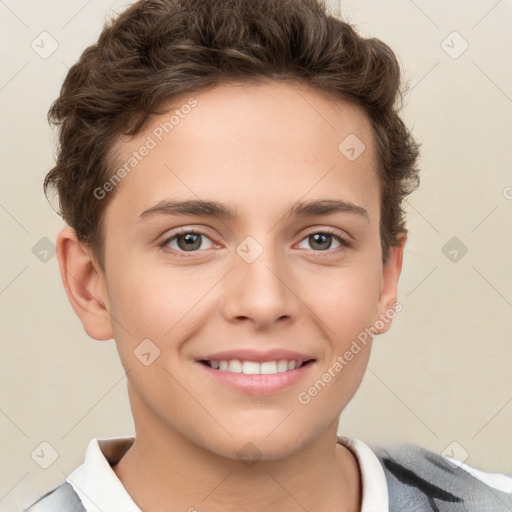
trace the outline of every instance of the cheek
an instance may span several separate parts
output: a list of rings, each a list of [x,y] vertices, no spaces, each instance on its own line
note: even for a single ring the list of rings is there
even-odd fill
[[[177,272],[165,271],[156,267],[150,270],[143,270],[147,265],[132,264],[128,271],[116,275],[112,288],[113,295],[112,310],[118,319],[124,322],[128,331],[150,337],[150,335],[161,337],[172,327],[199,298],[194,286],[190,286],[191,281],[186,279]]]
[[[111,309],[115,338],[118,342],[118,349],[125,362],[130,366],[133,361],[133,353],[142,342],[147,339],[151,340],[161,352],[160,361],[166,360],[172,364],[178,363],[169,361],[179,357],[180,345],[184,340],[188,340],[207,322],[208,312],[208,302],[205,297],[212,286],[212,282],[192,274],[189,269],[173,270],[155,267],[152,271],[131,273],[120,272],[112,282],[111,291]],[[124,276],[133,275],[130,279]],[[133,268],[145,268],[142,266]]]
[[[362,332],[374,322],[378,309],[379,281],[377,272],[371,268],[367,267],[358,271],[353,268],[343,269],[322,281],[316,280],[316,285],[321,286],[322,293],[315,293],[314,304],[315,311],[323,321],[326,335],[332,341],[333,349],[341,350]]]
[[[325,307],[330,320],[329,326],[333,331],[329,331],[330,347],[332,351],[330,359],[325,362],[322,369],[320,378],[323,382],[327,381],[331,392],[323,394],[323,400],[330,402],[329,407],[342,407],[347,404],[358,388],[364,375],[370,355],[372,343],[372,338],[370,328],[374,323],[378,309],[379,281],[378,267],[367,266],[359,272],[347,269],[346,276],[338,282],[342,285],[331,289],[331,300],[325,300]]]

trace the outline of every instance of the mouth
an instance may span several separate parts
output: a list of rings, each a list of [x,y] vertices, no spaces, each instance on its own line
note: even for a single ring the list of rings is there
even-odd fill
[[[226,389],[247,395],[270,395],[289,390],[298,385],[310,373],[317,363],[316,358],[302,360],[294,359],[283,359],[260,361],[236,359],[203,359],[195,361],[199,367],[204,369],[207,379],[211,379],[213,386],[219,385]]]
[[[233,360],[200,360],[199,362],[208,367],[218,371],[248,375],[271,375],[289,372],[313,363],[316,359],[300,360],[286,360],[286,359],[266,361],[262,362],[247,360],[231,359]]]

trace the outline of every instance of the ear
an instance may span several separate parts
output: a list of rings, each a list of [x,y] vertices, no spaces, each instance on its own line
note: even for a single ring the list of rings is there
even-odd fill
[[[403,233],[400,237],[400,242],[398,247],[391,247],[388,260],[382,271],[382,285],[378,303],[378,310],[379,316],[376,322],[380,319],[379,325],[378,333],[383,335],[391,326],[394,315],[393,310],[399,311],[401,309],[396,306],[397,298],[397,293],[398,283],[402,267],[404,249],[407,239],[407,233]],[[384,324],[382,328],[379,326]]]
[[[92,338],[98,340],[106,340],[114,338],[109,308],[107,288],[104,274],[95,260],[90,249],[86,248],[77,238],[75,230],[70,227],[66,227],[59,234],[57,238],[57,254],[60,270],[61,278],[69,300],[75,312],[80,319],[87,334]]]

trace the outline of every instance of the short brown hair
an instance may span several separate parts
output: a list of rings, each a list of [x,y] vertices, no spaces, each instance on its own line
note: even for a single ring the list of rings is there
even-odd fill
[[[247,82],[273,80],[303,83],[331,96],[354,102],[363,109],[371,122],[377,150],[380,191],[380,233],[383,265],[387,263],[390,249],[399,245],[401,233],[406,233],[403,199],[420,185],[416,166],[420,147],[398,115],[404,95],[398,61],[392,50],[379,39],[361,37],[351,25],[330,14],[322,0],[140,0],[105,25],[96,44],[89,46],[68,72],[58,98],[48,112],[48,122],[60,126],[57,162],[44,179],[44,190],[53,185],[58,192],[61,217],[75,230],[80,241],[91,247],[100,266],[104,271],[104,211],[114,192],[99,201],[92,192],[104,184],[114,172],[112,149],[121,136],[135,136],[144,129],[150,116],[176,96],[201,91],[228,81]]]

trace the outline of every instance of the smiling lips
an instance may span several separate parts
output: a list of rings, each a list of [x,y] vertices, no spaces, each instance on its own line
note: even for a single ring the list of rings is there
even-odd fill
[[[200,361],[215,369],[236,373],[242,373],[247,375],[268,374],[275,374],[293,370],[314,359],[312,356],[297,352],[281,349],[274,349],[263,352],[252,349],[239,349],[241,350],[219,352],[212,354],[200,359]]]
[[[203,362],[212,368],[222,371],[226,371],[234,373],[242,373],[248,375],[269,375],[284,372],[298,368],[306,363],[301,361],[291,360],[279,360],[260,362],[247,360],[243,361],[236,359],[230,360],[217,360],[205,361]]]
[[[266,394],[276,392],[294,384],[303,377],[310,367],[316,360],[311,356],[301,353],[280,349],[276,349],[263,352],[249,349],[241,350],[220,352],[212,354],[198,360],[211,376],[220,382],[241,391],[260,394]]]

